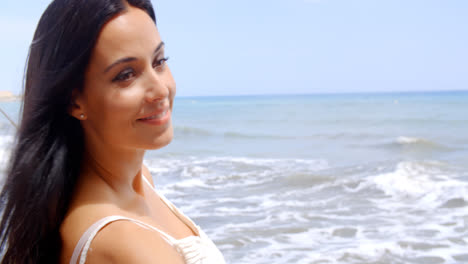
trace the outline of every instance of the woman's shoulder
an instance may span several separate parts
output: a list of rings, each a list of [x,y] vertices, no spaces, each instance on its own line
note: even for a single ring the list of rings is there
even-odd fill
[[[88,251],[86,263],[165,263],[184,264],[183,257],[161,236],[155,232],[151,232],[147,229],[130,221],[117,221],[110,224],[100,231],[91,244],[92,250]]]
[[[61,223],[60,230],[60,235],[62,239],[62,252],[61,263],[68,263],[69,260],[75,246],[86,230],[97,221],[109,215],[115,215],[120,214],[119,208],[109,201],[106,189],[102,187],[102,184],[91,183],[82,181],[78,183],[68,208],[67,213]],[[89,187],[93,185],[93,189]],[[63,260],[68,259],[68,261]]]
[[[118,198],[105,185],[93,182],[84,182],[75,190],[74,197],[70,204],[67,214],[61,224],[60,233],[62,240],[62,246],[61,263],[68,263],[78,242],[89,228],[99,221],[109,216],[125,216],[129,218],[139,217],[130,213],[124,209],[115,202]],[[134,234],[141,235],[141,233],[152,236],[155,236],[154,232],[150,232],[134,223],[127,221],[114,221],[104,226],[98,233],[96,237],[92,242],[93,253],[99,248],[99,241],[105,239],[117,244],[124,237],[126,241],[131,241],[133,238],[138,239]],[[142,171],[143,176],[152,184],[152,179],[148,169],[143,166]],[[116,244],[112,247],[120,245]],[[125,227],[123,229],[118,227]],[[108,243],[106,245],[113,245]]]
[[[117,198],[106,188],[98,184],[92,184],[88,183],[81,186],[81,188],[77,188],[67,214],[61,224],[60,231],[62,242],[62,246],[61,263],[69,263],[69,262],[77,244],[87,230],[96,223],[110,216],[123,216],[124,218],[135,219],[141,218],[139,216],[129,212],[115,202]],[[152,256],[144,253],[147,250],[158,255],[160,260],[166,254],[178,253],[172,248],[172,250],[164,250],[168,247],[171,247],[158,233],[144,228],[132,221],[111,221],[100,229],[91,243],[90,260],[97,259],[96,263],[101,263],[107,259],[128,259],[132,257]],[[142,166],[142,175],[152,184],[153,180],[147,167]],[[138,258],[133,261],[128,261],[125,263],[138,263]],[[151,241],[151,244],[145,244],[144,241]],[[135,252],[134,247],[138,246]],[[178,263],[175,260],[171,262]],[[117,262],[113,260],[112,263]]]
[[[99,230],[96,236],[91,242],[87,257],[86,263],[184,263],[180,254],[158,233],[141,226],[131,221],[112,221]],[[63,240],[61,263],[69,263],[75,247],[82,236],[93,224],[109,215],[116,215],[118,212],[109,208],[101,207],[102,212],[107,212],[106,215],[97,215],[82,217],[82,210],[76,210],[67,216],[62,225],[61,231]]]
[[[94,223],[108,215],[116,214],[116,211],[111,208],[111,206],[103,204],[82,204],[82,205],[70,208],[60,227],[60,233],[62,240],[62,246],[61,263],[68,263],[75,247],[79,240],[89,227],[91,227]]]

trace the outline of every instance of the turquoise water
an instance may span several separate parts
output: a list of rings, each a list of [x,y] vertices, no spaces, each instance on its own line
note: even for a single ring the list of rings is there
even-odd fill
[[[175,135],[173,142],[164,149],[148,152],[145,161],[152,173],[158,189],[198,223],[222,250],[229,263],[468,263],[468,92],[432,92],[423,93],[297,95],[177,98],[174,107],[173,120]],[[5,119],[0,119],[1,154],[6,157],[14,130]],[[17,117],[19,102],[0,104],[5,111]]]
[[[179,98],[175,105],[174,119],[176,140],[162,152],[185,155],[189,153],[199,155],[224,155],[285,158],[326,158],[342,164],[350,164],[373,160],[385,160],[397,158],[426,158],[457,159],[465,157],[463,149],[468,142],[466,135],[468,128],[468,92],[453,92],[451,93],[425,93],[324,95],[216,97]]]

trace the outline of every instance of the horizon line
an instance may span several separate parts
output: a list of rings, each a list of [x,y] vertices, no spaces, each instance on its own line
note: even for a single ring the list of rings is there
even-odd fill
[[[266,94],[268,93],[260,94],[262,93],[254,94],[229,94],[221,95],[223,94],[205,95],[177,95],[176,98],[182,98],[205,97],[247,97],[251,96],[255,97],[266,96],[295,96],[318,95],[360,95],[394,94],[413,94],[436,93],[468,93],[468,89],[464,90],[459,90],[455,89],[453,90],[426,90],[410,91],[406,90],[388,91],[368,91],[334,92],[320,92],[298,93],[278,93]]]

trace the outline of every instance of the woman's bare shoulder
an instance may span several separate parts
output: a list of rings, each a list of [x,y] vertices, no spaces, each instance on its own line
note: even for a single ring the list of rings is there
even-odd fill
[[[178,252],[156,231],[144,228],[133,222],[125,220],[111,222],[99,231],[91,243],[91,245],[86,263],[184,263]],[[75,247],[81,237],[86,230],[97,221],[109,215],[124,215],[122,212],[104,205],[92,205],[92,208],[80,207],[73,210],[67,216],[61,226],[61,234],[63,243],[61,263],[69,263]]]
[[[130,221],[116,221],[107,226],[100,231],[91,244],[86,263],[134,263],[138,264],[149,263],[165,263],[184,264],[184,259],[175,248],[161,236],[158,232],[144,228]]]
[[[117,211],[108,205],[102,204],[80,204],[82,205],[70,208],[60,227],[60,232],[62,240],[62,250],[61,263],[68,263],[75,247],[81,237],[89,227],[93,225],[97,221],[108,215],[115,215]]]
[[[68,263],[75,247],[81,237],[91,225],[107,216],[116,215],[126,216],[132,218],[131,214],[115,204],[116,197],[106,188],[98,184],[94,184],[92,189],[89,184],[87,185],[82,185],[75,193],[74,198],[71,203],[67,214],[61,224],[60,231],[62,242],[62,246],[61,263]],[[97,239],[102,236],[101,232],[105,230],[112,230],[114,226],[121,226],[123,221],[118,221],[111,224],[98,233]],[[147,167],[143,165],[142,170],[143,176],[147,178],[152,183],[152,178]],[[130,226],[141,229],[138,225],[131,223]]]

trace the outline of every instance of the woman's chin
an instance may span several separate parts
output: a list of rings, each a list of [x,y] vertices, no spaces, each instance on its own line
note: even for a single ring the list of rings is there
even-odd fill
[[[172,126],[166,130],[164,134],[158,136],[152,143],[145,147],[145,149],[152,150],[154,150],[162,148],[170,144],[173,138],[173,130]]]

